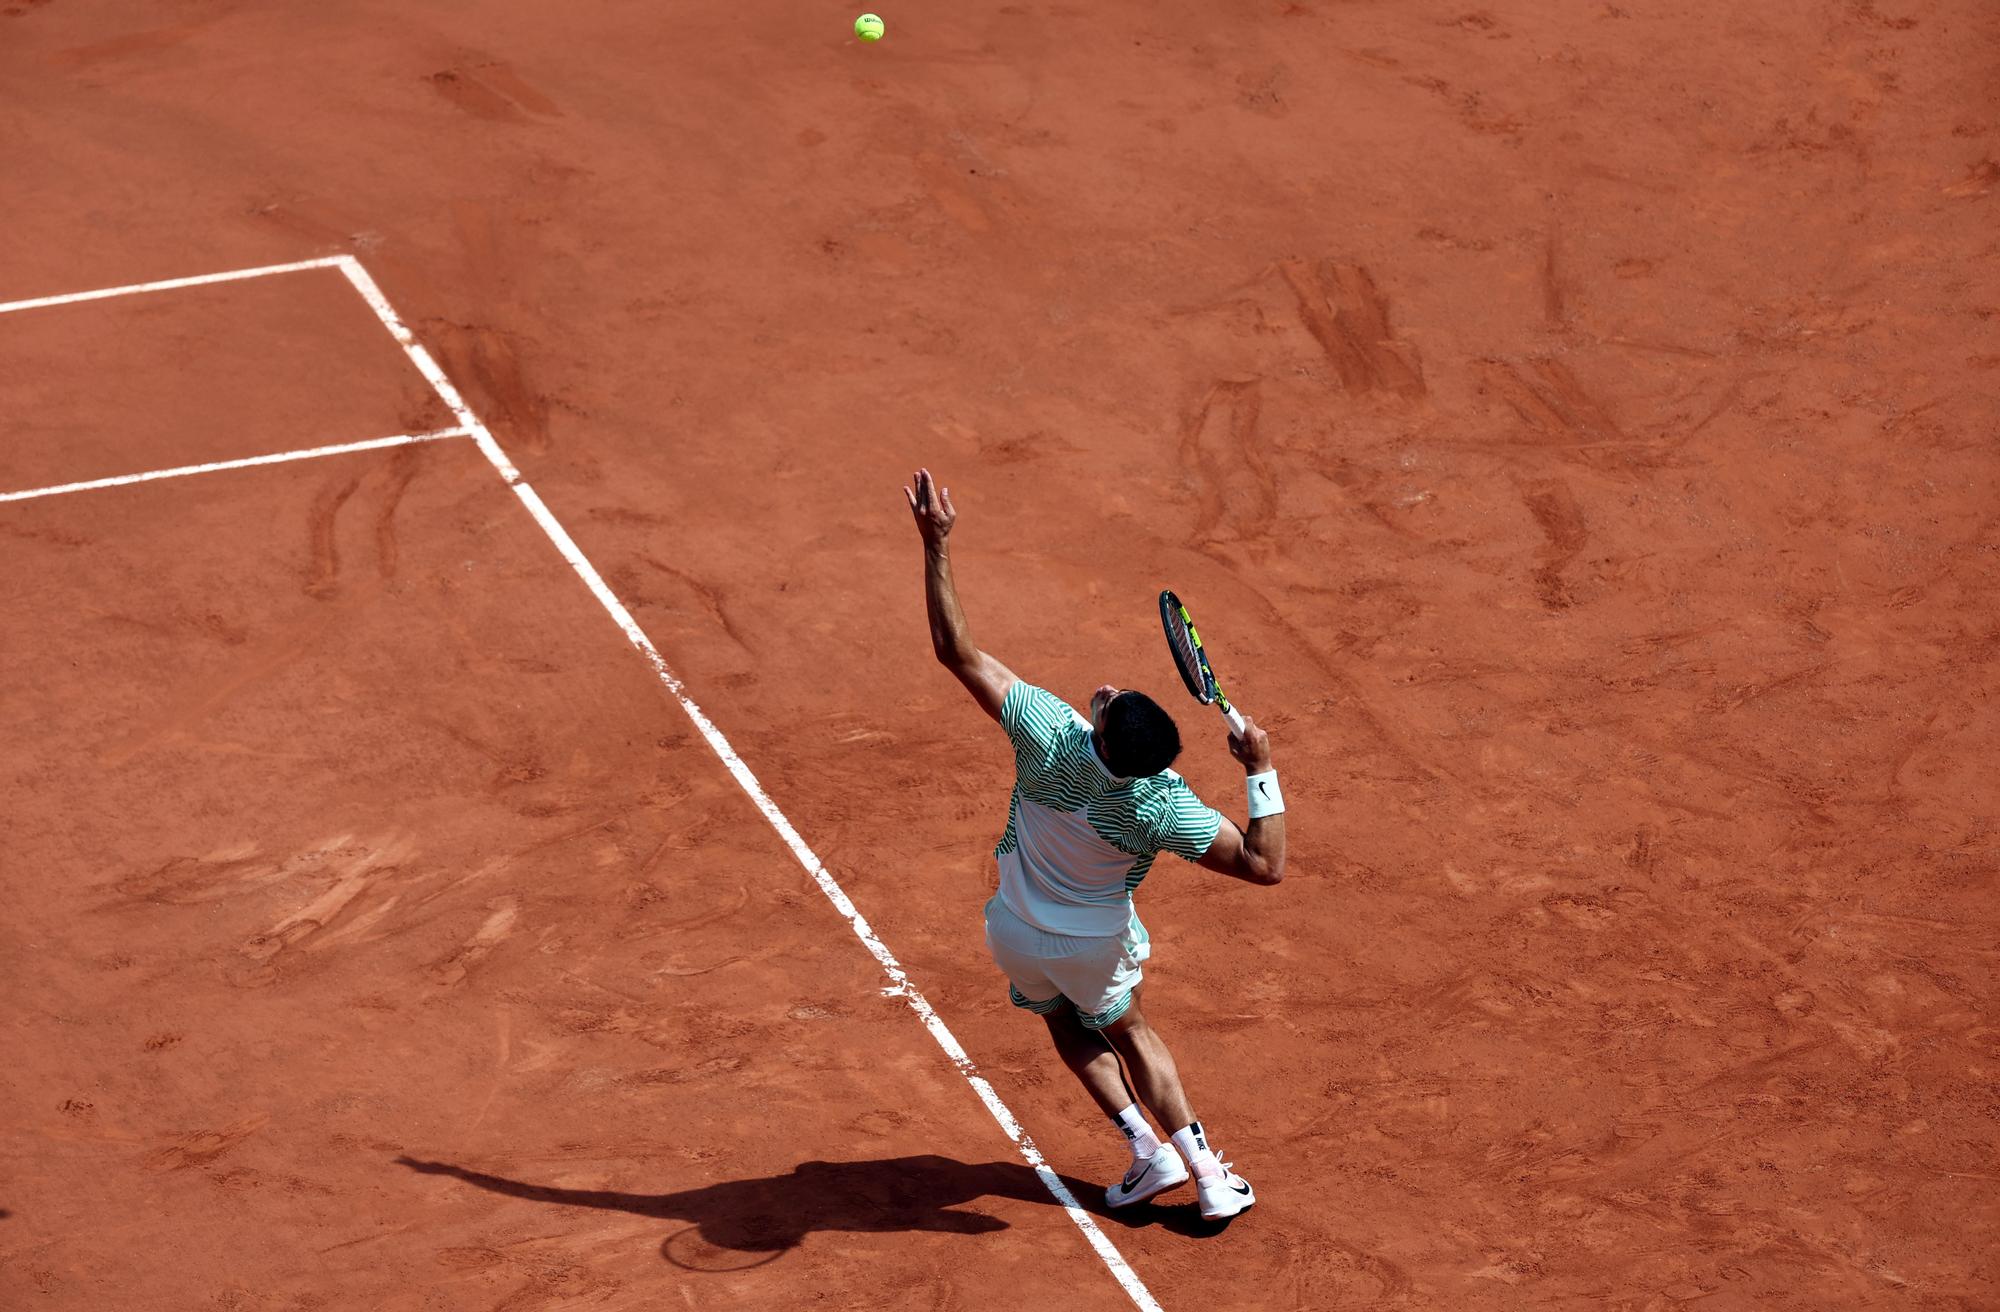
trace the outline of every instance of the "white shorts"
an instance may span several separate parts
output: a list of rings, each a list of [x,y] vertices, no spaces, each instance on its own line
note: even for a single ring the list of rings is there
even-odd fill
[[[1150,938],[1135,911],[1124,934],[1105,937],[1073,937],[1049,933],[1020,919],[995,895],[985,906],[986,939],[992,958],[1009,979],[1012,1004],[1039,1015],[1051,1014],[1067,1000],[1087,1028],[1100,1029],[1124,1015],[1143,976],[1140,964],[1150,956]]]

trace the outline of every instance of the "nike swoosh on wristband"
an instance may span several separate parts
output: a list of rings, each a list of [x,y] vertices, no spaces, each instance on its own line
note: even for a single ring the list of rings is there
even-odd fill
[[[1261,795],[1269,796],[1269,785],[1268,781],[1259,781],[1259,790]]]

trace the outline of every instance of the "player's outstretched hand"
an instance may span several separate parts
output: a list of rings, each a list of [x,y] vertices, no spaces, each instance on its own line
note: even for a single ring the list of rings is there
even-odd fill
[[[1271,769],[1271,747],[1269,735],[1246,715],[1244,733],[1239,737],[1232,734],[1229,739],[1229,751],[1243,765],[1247,774],[1259,774]]]
[[[946,540],[955,521],[956,514],[947,489],[940,490],[928,469],[919,469],[914,476],[914,489],[908,485],[903,489],[926,547],[937,547]]]

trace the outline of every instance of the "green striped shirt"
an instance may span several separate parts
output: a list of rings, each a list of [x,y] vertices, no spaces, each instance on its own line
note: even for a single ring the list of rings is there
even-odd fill
[[[1173,770],[1138,778],[1115,777],[1095,754],[1089,721],[1052,693],[1018,680],[1003,701],[1000,720],[1014,748],[1017,775],[1005,831],[995,851],[1001,870],[1000,898],[1018,917],[1049,932],[1077,936],[1122,934],[1131,918],[1130,895],[1149,872],[1159,851],[1168,851],[1193,861],[1207,852],[1223,822]]]

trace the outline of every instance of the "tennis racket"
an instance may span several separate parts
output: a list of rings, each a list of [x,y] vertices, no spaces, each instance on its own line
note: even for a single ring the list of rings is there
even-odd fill
[[[1162,590],[1159,599],[1161,616],[1170,652],[1190,694],[1203,705],[1216,705],[1228,722],[1233,736],[1241,737],[1246,727],[1245,719],[1234,708],[1220,686],[1187,608],[1171,590]]]

